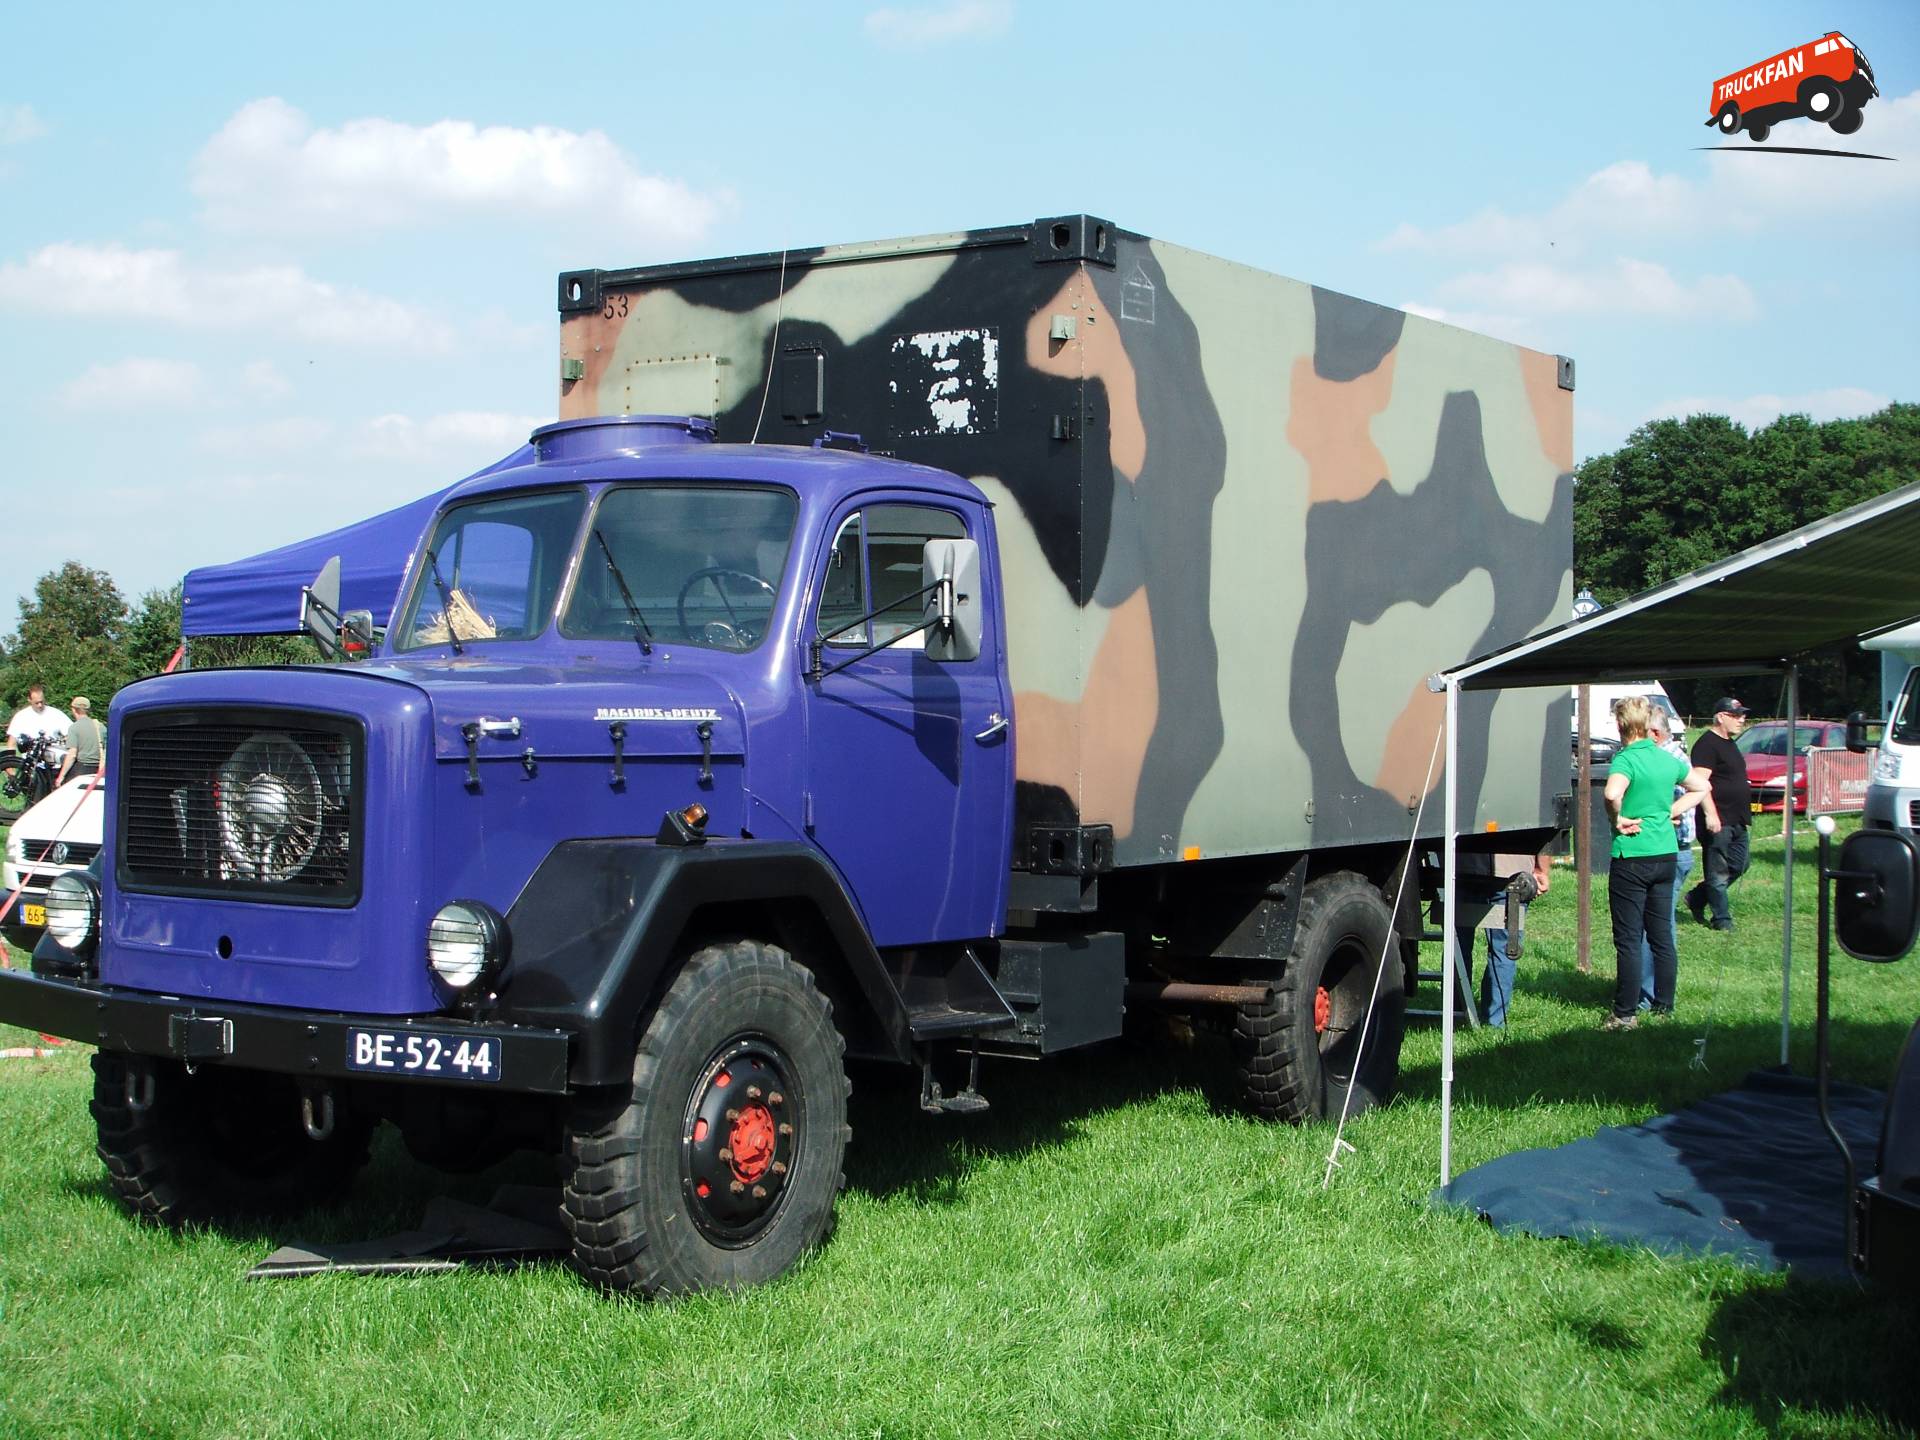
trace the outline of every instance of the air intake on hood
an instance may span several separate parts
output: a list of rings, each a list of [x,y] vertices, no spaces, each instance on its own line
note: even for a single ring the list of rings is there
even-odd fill
[[[656,415],[623,415],[592,417],[562,421],[540,427],[532,435],[538,463],[570,463],[622,455],[632,455],[651,448],[714,442],[717,434],[711,421],[699,417]]]

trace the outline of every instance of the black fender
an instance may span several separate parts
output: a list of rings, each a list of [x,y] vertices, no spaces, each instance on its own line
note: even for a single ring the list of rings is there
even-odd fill
[[[844,965],[846,989],[867,1014],[839,1021],[866,1020],[867,1048],[902,1062],[911,1054],[906,1007],[843,884],[818,851],[799,842],[714,839],[698,846],[665,846],[648,839],[593,839],[562,842],[543,861],[506,916],[513,952],[489,1018],[526,1025],[567,1029],[577,1036],[570,1078],[578,1087],[628,1084],[641,1016],[659,992],[693,915],[704,906],[772,904],[803,907],[838,953],[830,957],[799,955],[804,962]],[[838,976],[822,973],[822,985],[831,991]]]

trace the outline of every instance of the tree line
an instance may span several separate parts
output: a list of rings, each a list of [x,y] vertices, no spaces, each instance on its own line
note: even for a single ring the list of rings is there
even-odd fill
[[[1786,415],[1751,432],[1728,417],[1709,414],[1653,421],[1635,430],[1618,450],[1586,459],[1575,472],[1574,580],[1606,605],[1920,478],[1920,404],[1898,403],[1865,418],[1813,422],[1805,415]],[[150,591],[130,605],[107,574],[70,561],[36,581],[33,596],[21,599],[18,629],[0,641],[0,702],[17,709],[31,684],[42,683],[54,704],[85,693],[101,714],[121,686],[162,670],[181,643],[181,587]],[[1847,641],[1807,657],[1801,667],[1801,713],[1841,716],[1856,708],[1877,712],[1879,660]],[[195,667],[311,662],[319,657],[311,643],[298,637],[197,637],[189,654]],[[1680,710],[1698,717],[1718,694],[1731,689],[1757,711],[1776,714],[1781,706],[1781,678],[1766,675],[1665,682]]]

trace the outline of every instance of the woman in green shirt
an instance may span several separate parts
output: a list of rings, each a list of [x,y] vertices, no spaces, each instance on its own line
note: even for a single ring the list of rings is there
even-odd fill
[[[1624,744],[1613,760],[1603,796],[1615,828],[1609,875],[1609,904],[1617,966],[1616,991],[1606,1030],[1634,1029],[1642,974],[1643,939],[1653,958],[1655,978],[1654,1015],[1673,1013],[1677,961],[1671,917],[1678,846],[1674,820],[1699,805],[1708,791],[1707,772],[1653,744],[1647,735],[1652,711],[1645,697],[1631,694],[1616,701],[1612,709]]]

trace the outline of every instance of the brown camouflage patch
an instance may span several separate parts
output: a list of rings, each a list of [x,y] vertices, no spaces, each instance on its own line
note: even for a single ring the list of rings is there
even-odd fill
[[[1542,450],[1549,462],[1563,473],[1573,469],[1573,407],[1570,392],[1561,389],[1558,382],[1559,362],[1555,355],[1528,350],[1519,350],[1519,359],[1527,397],[1539,431]]]
[[[602,412],[599,403],[602,384],[612,363],[626,320],[620,317],[608,318],[599,311],[568,317],[561,326],[561,357],[582,360],[585,374],[578,380],[562,380],[558,419],[582,418]]]
[[[1444,725],[1445,695],[1430,692],[1423,681],[1417,683],[1400,713],[1391,726],[1381,766],[1371,783],[1396,800],[1409,799],[1431,791],[1442,778],[1444,765],[1432,763],[1434,736]]]
[[[1386,463],[1369,432],[1373,419],[1387,408],[1392,395],[1395,354],[1390,352],[1377,368],[1349,381],[1325,380],[1317,374],[1312,356],[1300,356],[1293,361],[1287,438],[1308,465],[1310,503],[1361,499],[1388,475]]]
[[[1104,385],[1110,410],[1109,453],[1114,468],[1131,482],[1137,480],[1145,465],[1147,445],[1146,426],[1139,407],[1136,374],[1115,320],[1078,269],[1048,304],[1033,312],[1026,329],[1026,360],[1034,370],[1065,379],[1097,379]],[[1075,320],[1075,338],[1057,342],[1051,335],[1054,314],[1064,314]]]
[[[1139,778],[1158,715],[1159,701],[1155,650],[1147,592],[1143,587],[1111,612],[1107,629],[1095,654],[1079,701],[1022,691],[1014,698],[1018,717],[1016,773],[1018,780],[1056,786],[1080,798],[1080,811],[1087,824],[1111,824],[1117,839],[1133,833]]]

